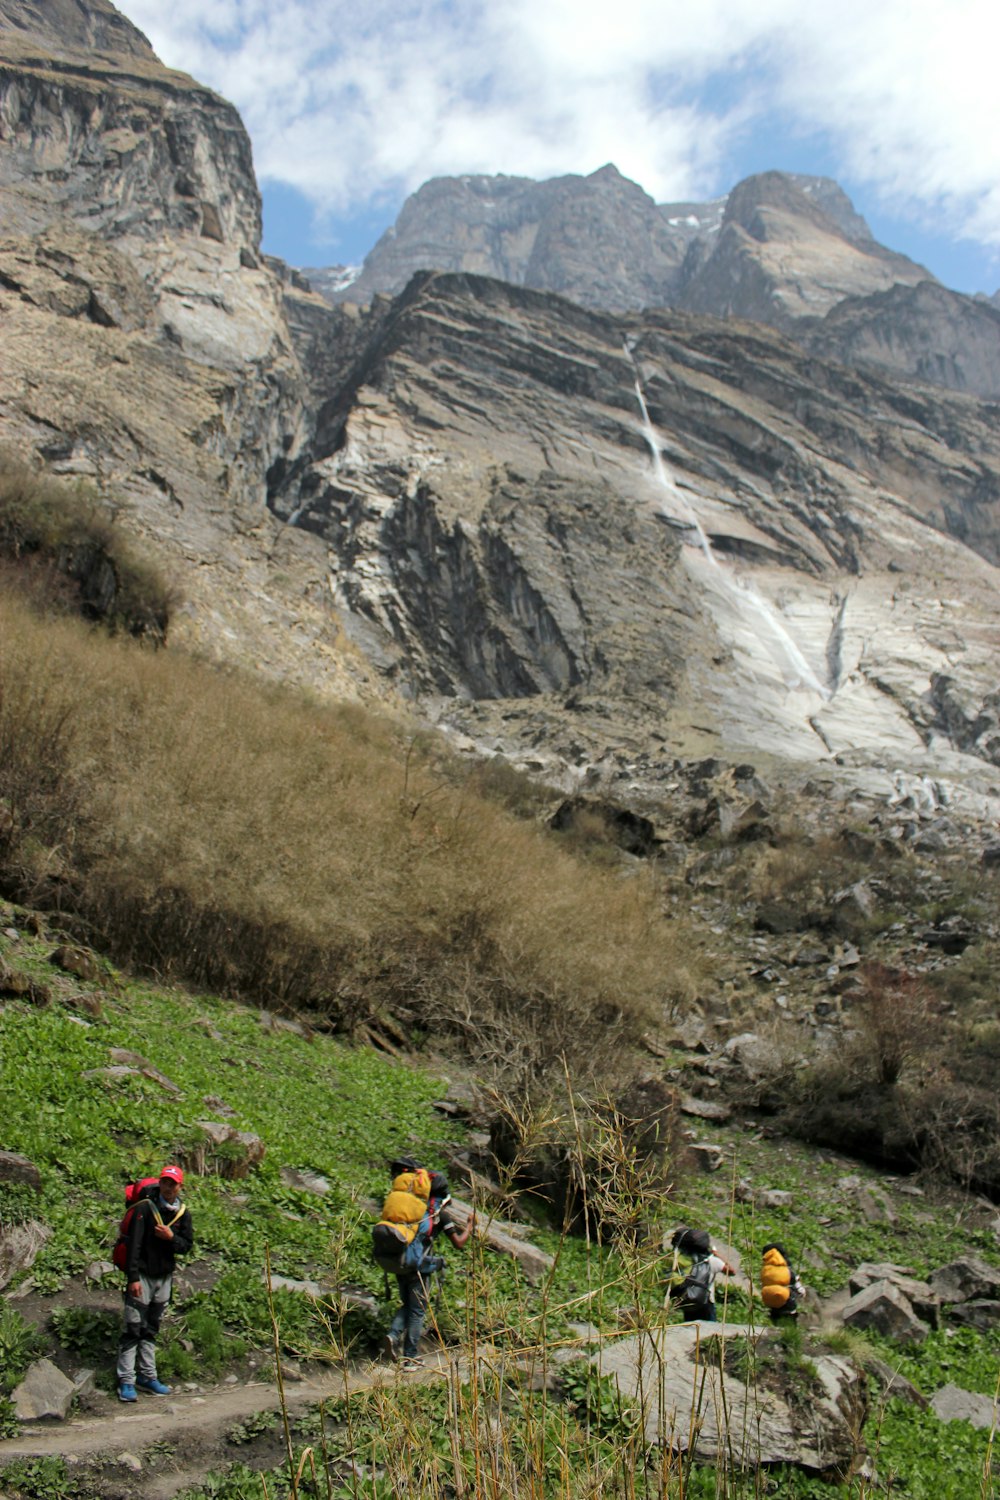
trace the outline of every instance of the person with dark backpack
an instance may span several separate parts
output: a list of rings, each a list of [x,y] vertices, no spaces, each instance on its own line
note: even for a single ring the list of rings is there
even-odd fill
[[[434,1235],[443,1232],[458,1247],[464,1246],[471,1232],[474,1214],[461,1232],[446,1209],[450,1198],[446,1179],[439,1173],[428,1173],[410,1156],[401,1156],[391,1161],[392,1189],[383,1206],[382,1217],[373,1230],[373,1254],[376,1264],[396,1278],[400,1302],[384,1341],[384,1351],[406,1371],[418,1370],[423,1363],[418,1350],[429,1303],[432,1278],[443,1269],[444,1259],[432,1251]]]
[[[684,1321],[717,1321],[715,1298],[715,1281],[718,1274],[735,1275],[734,1267],[717,1254],[706,1231],[683,1226],[674,1232],[671,1243],[674,1252],[673,1271],[668,1296],[680,1309]],[[682,1255],[690,1258],[690,1267],[683,1276],[679,1276],[679,1259]]]
[[[155,1344],[162,1316],[170,1298],[176,1256],[188,1253],[193,1245],[193,1230],[190,1212],[179,1198],[185,1175],[179,1166],[166,1165],[156,1183],[135,1185],[120,1230],[114,1256],[115,1264],[125,1271],[124,1326],[119,1346],[116,1371],[119,1399],[124,1402],[137,1401],[137,1387],[156,1395],[168,1395],[170,1388],[157,1377]]]

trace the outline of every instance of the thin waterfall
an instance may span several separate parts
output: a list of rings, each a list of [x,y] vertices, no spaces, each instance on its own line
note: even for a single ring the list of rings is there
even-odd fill
[[[639,378],[637,372],[634,386],[643,421],[643,432],[652,455],[654,469],[658,482],[673,495],[696,533],[701,551],[712,566],[718,567],[718,563],[706,534],[694,510],[673,479],[664,462],[659,436],[651,421]]]
[[[736,603],[740,615],[746,620],[749,615],[757,621],[759,633],[787,688],[811,691],[828,700],[831,696],[829,688],[820,681],[775,609],[753,583],[722,567],[691,503],[678,486],[663,459],[662,442],[649,414],[633,349],[627,341],[624,347],[635,371],[635,391],[642,418],[642,431],[652,456],[654,473],[658,482],[667,492],[695,533],[701,553],[714,571],[713,576]],[[663,514],[673,520],[672,512],[665,503],[661,507]]]

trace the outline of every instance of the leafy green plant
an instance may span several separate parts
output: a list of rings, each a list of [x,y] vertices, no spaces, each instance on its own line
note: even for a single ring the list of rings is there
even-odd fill
[[[288,1492],[287,1487],[279,1483],[273,1475],[268,1476],[266,1493],[259,1472],[242,1463],[234,1463],[223,1470],[210,1472],[196,1487],[186,1489],[179,1494],[178,1500],[261,1500],[265,1493],[273,1500],[281,1500]]]
[[[0,1306],[0,1394],[9,1393],[17,1384],[35,1355],[40,1352],[43,1345],[37,1330],[21,1316],[19,1312],[7,1302]]]
[[[16,1415],[14,1404],[6,1397],[0,1395],[0,1440],[17,1436],[21,1430],[21,1424]]]
[[[84,1495],[80,1482],[71,1476],[63,1459],[50,1455],[40,1457],[18,1459],[0,1467],[0,1481],[15,1500],[76,1500]]]
[[[560,1382],[563,1393],[580,1422],[600,1436],[627,1439],[634,1434],[642,1419],[641,1408],[624,1400],[613,1377],[601,1374],[596,1366],[587,1360],[568,1362],[560,1372]]]
[[[276,1430],[279,1419],[277,1413],[270,1411],[261,1411],[251,1415],[229,1430],[226,1435],[227,1441],[235,1445],[243,1445],[248,1444]]]
[[[50,1315],[50,1325],[63,1346],[90,1362],[107,1361],[113,1354],[119,1338],[121,1324],[118,1316],[111,1312],[83,1307],[56,1307]]]

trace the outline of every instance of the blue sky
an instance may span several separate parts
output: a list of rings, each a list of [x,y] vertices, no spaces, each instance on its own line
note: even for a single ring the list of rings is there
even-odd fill
[[[264,199],[266,249],[300,266],[358,262],[395,217],[406,194],[434,175],[501,171],[540,179],[566,172],[591,172],[610,161],[660,201],[717,197],[748,173],[776,168],[836,177],[881,241],[921,262],[948,285],[967,292],[1000,289],[1000,135],[995,60],[1000,50],[1000,5],[986,0],[614,0],[345,0],[171,0],[119,0],[119,8],[146,32],[162,59],[217,89],[238,106],[250,133]]]

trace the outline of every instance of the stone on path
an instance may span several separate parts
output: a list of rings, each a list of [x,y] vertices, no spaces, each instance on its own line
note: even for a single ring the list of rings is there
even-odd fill
[[[17,1418],[23,1423],[48,1418],[62,1420],[66,1418],[73,1398],[77,1392],[76,1386],[49,1359],[41,1359],[32,1364],[21,1384],[15,1388],[12,1398]]]

